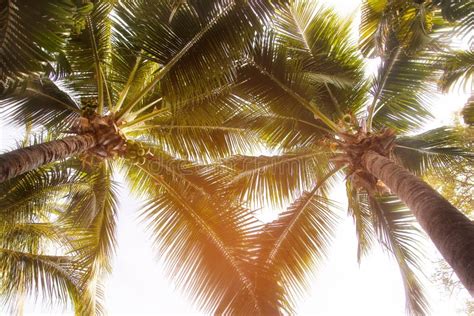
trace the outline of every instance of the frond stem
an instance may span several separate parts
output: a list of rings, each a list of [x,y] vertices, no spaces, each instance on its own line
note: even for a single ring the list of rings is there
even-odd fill
[[[175,54],[171,60],[165,65],[161,68],[155,78],[143,89],[139,92],[137,96],[118,113],[118,118],[121,118],[144,98],[172,68],[188,51],[198,43],[205,34],[210,31],[217,22],[230,11],[234,8],[236,2],[232,1],[228,6],[224,8],[221,12],[214,17],[196,34],[194,36],[179,52]]]
[[[333,132],[337,133],[341,133],[342,131],[332,120],[325,115],[311,103],[290,88],[265,69],[252,60],[247,60],[248,63],[256,68],[263,74],[269,78],[279,86],[283,90],[296,100],[304,107],[311,112],[318,118],[326,124]]]

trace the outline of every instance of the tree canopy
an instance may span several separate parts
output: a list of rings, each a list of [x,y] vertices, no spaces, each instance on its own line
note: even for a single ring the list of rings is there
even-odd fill
[[[12,311],[20,311],[24,296],[37,296],[52,304],[72,303],[77,315],[104,314],[101,279],[111,271],[119,209],[113,172],[122,171],[132,191],[146,200],[139,214],[151,233],[156,251],[165,258],[167,273],[199,309],[214,314],[273,315],[293,312],[297,298],[309,288],[308,277],[325,257],[335,233],[339,217],[327,193],[335,183],[345,182],[349,207],[347,211],[355,222],[359,262],[377,243],[392,255],[399,267],[406,292],[407,313],[427,314],[428,304],[421,279],[420,231],[410,211],[384,183],[362,168],[361,158],[367,150],[388,157],[418,176],[440,177],[447,172],[472,165],[474,154],[461,129],[448,126],[422,131],[432,117],[430,108],[439,91],[472,83],[472,51],[454,48],[450,38],[472,35],[473,4],[469,1],[399,1],[367,0],[362,3],[359,39],[353,37],[354,20],[341,18],[332,10],[314,1],[211,0],[151,1],[0,0],[0,110],[7,122],[26,126],[32,133],[19,148],[76,135],[94,135],[95,147],[63,160],[50,162],[0,184],[0,294]],[[255,219],[254,209],[262,207],[287,208],[274,222],[262,223]],[[472,124],[471,99],[463,111],[465,124]],[[366,72],[369,58],[378,66],[374,75]]]

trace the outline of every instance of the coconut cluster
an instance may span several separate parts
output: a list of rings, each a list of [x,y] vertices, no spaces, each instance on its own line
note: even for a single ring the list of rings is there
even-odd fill
[[[73,130],[78,134],[94,134],[97,142],[96,146],[88,151],[88,154],[91,154],[96,157],[103,158],[114,157],[118,155],[123,155],[126,149],[126,139],[119,127],[120,123],[116,121],[113,115],[101,116],[96,113],[97,105],[97,99],[93,98],[81,98],[82,108],[82,114]]]
[[[124,159],[128,160],[137,165],[141,165],[145,164],[147,160],[146,157],[152,154],[149,148],[144,147],[142,143],[136,142],[132,140],[128,140],[126,144],[126,150],[124,154]]]
[[[79,35],[86,29],[87,25],[87,20],[86,20],[88,15],[91,14],[94,8],[94,4],[92,2],[88,2],[80,6],[76,7],[75,9],[75,13],[72,20],[72,33],[75,35]]]
[[[333,161],[337,165],[347,165],[348,168],[347,177],[350,178],[356,187],[365,189],[368,193],[372,195],[376,193],[385,193],[386,188],[375,176],[366,171],[362,163],[363,155],[369,151],[373,151],[385,157],[390,158],[392,154],[395,137],[395,132],[390,129],[385,129],[377,133],[368,133],[360,130],[353,134],[349,133],[340,133],[340,140],[337,140],[337,146],[341,153],[337,154]]]

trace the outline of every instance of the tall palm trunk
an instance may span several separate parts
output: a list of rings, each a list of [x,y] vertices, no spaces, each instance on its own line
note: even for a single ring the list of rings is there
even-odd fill
[[[0,155],[0,183],[34,169],[48,163],[66,158],[83,152],[96,146],[97,142],[95,136],[92,134],[85,134],[83,135],[69,136],[62,139],[31,146],[19,149]]]
[[[436,191],[426,183],[391,160],[384,157],[373,151],[370,151],[363,155],[362,162],[365,168],[372,174],[382,181],[411,209],[421,226],[431,239],[439,251],[455,272],[470,294],[474,297],[474,223],[446,200]]]

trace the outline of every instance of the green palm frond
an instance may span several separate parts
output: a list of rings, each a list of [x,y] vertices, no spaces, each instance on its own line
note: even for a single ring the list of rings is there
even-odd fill
[[[24,260],[23,257],[32,258],[31,269],[41,268],[42,260],[38,261],[35,256],[44,254],[54,249],[64,253],[55,269],[62,269],[60,277],[75,279],[73,286],[69,283],[70,301],[78,314],[103,314],[101,303],[103,299],[101,279],[106,272],[110,272],[110,261],[113,257],[113,251],[115,243],[116,201],[113,185],[110,178],[110,171],[100,168],[96,171],[85,173],[81,170],[75,161],[68,161],[37,169],[2,184],[1,218],[6,222],[1,231],[0,242],[3,248],[22,252],[18,260]],[[15,297],[19,295],[43,295],[41,285],[29,288],[32,284],[23,283],[24,288],[19,289],[16,295],[15,289],[5,288],[4,299],[10,304],[15,305]],[[70,271],[60,266],[63,260],[71,263]],[[67,282],[52,280],[51,287],[56,282]],[[53,294],[50,300],[57,300]],[[66,304],[65,298],[60,302]],[[45,261],[44,264],[55,264]],[[45,278],[51,278],[49,276],[45,273]],[[27,274],[24,278],[31,278]]]
[[[405,288],[406,296],[406,304],[407,312],[412,315],[423,315],[428,313],[428,305],[427,301],[420,278],[422,271],[420,265],[423,253],[419,250],[423,248],[418,244],[422,234],[416,226],[412,213],[396,197],[390,196],[382,196],[384,197],[372,198],[368,197],[368,204],[371,210],[374,229],[383,248],[391,252],[397,262]]]
[[[363,257],[365,257],[369,252],[374,243],[375,233],[372,224],[372,218],[371,210],[367,207],[366,196],[359,194],[358,190],[353,185],[351,181],[347,178],[346,183],[346,187],[348,202],[348,213],[353,218],[355,226],[357,238],[357,260],[360,265]]]
[[[15,302],[22,296],[33,297],[40,295],[46,301],[53,305],[59,305],[66,306],[69,299],[76,300],[80,297],[80,280],[82,272],[78,267],[77,263],[70,256],[54,256],[38,254],[34,254],[2,248],[0,251],[0,272],[2,276],[0,283],[0,296],[6,306]]]
[[[314,84],[319,91],[314,94],[318,95],[323,94],[327,99],[321,101],[323,107],[325,103],[331,104],[331,112],[337,111],[346,112],[344,97],[341,93],[348,92],[347,88],[351,87],[362,78],[362,62],[351,40],[350,31],[353,22],[351,18],[343,20],[332,10],[324,7],[316,1],[309,1],[301,0],[293,2],[286,10],[279,10],[274,29],[277,34],[277,40],[289,50],[289,56],[302,63],[302,74],[309,82]]]
[[[448,92],[448,90],[454,86],[459,84],[466,90],[470,89],[470,84],[474,79],[474,50],[467,50],[465,51],[456,51],[448,53],[444,57],[444,61],[443,74],[440,80],[439,85],[443,92]]]
[[[61,56],[60,52],[64,47],[73,17],[75,7],[70,1],[64,0],[59,1],[43,0],[36,1],[20,0],[1,0],[0,6],[0,79],[7,77],[17,77],[35,72],[49,71],[56,68],[55,64]]]
[[[125,45],[121,43],[114,44],[115,52],[112,56],[111,66],[109,68],[109,77],[113,91],[112,96],[115,103],[113,111],[120,110],[123,105],[132,103],[146,87],[150,84],[162,65],[152,60],[148,59],[146,54],[142,51],[132,55]],[[137,116],[138,113],[148,113],[163,106],[161,95],[161,90],[158,86],[146,95],[137,106],[138,110],[134,112],[124,115],[123,120],[130,121]]]
[[[205,125],[202,122],[195,125],[181,124],[179,123],[163,124],[152,126],[144,126],[142,127],[152,133],[152,139],[164,145],[164,149],[176,156],[191,160],[211,161],[220,158],[228,157],[232,154],[250,152],[252,148],[252,143],[257,145],[260,141],[251,131],[241,128],[223,126],[222,124],[211,122]]]
[[[252,131],[262,139],[267,147],[277,150],[282,149],[286,151],[296,151],[300,148],[314,147],[314,144],[320,142],[324,134],[328,133],[327,129],[317,122],[311,116],[307,121],[303,118],[292,116],[290,112],[286,115],[277,113],[263,106],[256,105],[250,109],[246,109],[230,120],[230,124],[239,128],[245,128]]]
[[[72,243],[73,252],[77,253],[78,261],[84,272],[80,285],[81,293],[85,297],[76,303],[76,309],[80,310],[82,314],[99,315],[104,314],[103,279],[107,273],[111,273],[111,260],[113,259],[116,246],[117,202],[116,184],[112,179],[112,170],[108,162],[102,162],[99,166],[95,166],[93,170],[88,170],[82,178],[90,185],[90,189],[84,194],[77,194],[72,197],[69,208],[59,221],[71,230],[74,237]]]
[[[1,94],[0,101],[0,113],[4,114],[8,123],[23,124],[28,123],[34,126],[40,125],[50,129],[57,129],[64,128],[71,125],[74,120],[79,116],[80,112],[79,107],[69,95],[56,85],[56,83],[48,78],[42,77],[30,77],[21,80],[13,81],[7,81]]]
[[[150,98],[154,100],[135,111],[131,111],[129,114],[124,116],[125,121],[124,130],[129,131],[139,130],[143,129],[143,125],[151,124],[158,125],[161,121],[174,119],[174,120],[191,123],[195,125],[199,122],[205,123],[210,121],[223,122],[250,107],[247,101],[232,93],[232,89],[239,83],[231,83],[225,84],[218,88],[175,103],[167,103],[160,97],[157,91],[151,94]],[[138,81],[140,87],[142,81]],[[150,80],[150,75],[146,77]],[[136,90],[141,92],[141,89]]]
[[[19,222],[13,223],[2,223],[0,230],[0,248],[13,249],[27,253],[47,253],[52,244],[58,245],[67,249],[70,248],[69,238],[66,230],[55,223],[51,222]]]
[[[162,66],[153,79],[132,102],[124,108],[133,108],[140,102],[141,98],[151,91],[159,84],[164,100],[169,103],[175,103],[215,89],[225,83],[232,82],[234,63],[244,48],[249,47],[256,31],[268,14],[274,7],[269,1],[252,1],[246,2],[236,1],[218,0],[216,1],[187,1],[186,7],[193,10],[178,10],[169,24],[169,18],[173,10],[173,6],[168,4],[149,1],[120,3],[116,11],[117,33],[137,51],[143,50],[149,58]]]
[[[143,164],[131,163],[133,161],[124,161],[123,166],[132,191],[140,196],[145,196],[156,193],[156,182],[149,174],[151,173],[157,176],[171,186],[178,186],[196,192],[205,196],[210,196],[212,192],[223,186],[228,178],[228,173],[218,166],[208,165],[199,165],[193,162],[176,158],[157,148],[145,143],[143,143],[149,152],[145,157]]]
[[[388,28],[387,21],[383,17],[383,13],[387,4],[387,1],[373,0],[367,0],[363,2],[361,9],[361,23],[359,29],[360,34],[359,41],[359,45],[364,56],[369,57],[376,57],[383,49],[381,46],[387,36]]]
[[[80,280],[84,272],[79,264],[78,258],[74,254],[68,255],[73,250],[70,232],[67,228],[52,221],[62,213],[61,200],[73,186],[83,186],[60,165],[55,165],[41,168],[2,184],[2,201],[0,233],[0,273],[2,277],[0,284],[0,298],[12,312],[21,310],[25,298],[42,297],[45,304],[66,306],[72,301],[74,306],[82,294]],[[53,251],[57,255],[50,255]]]
[[[227,185],[227,189],[232,192],[242,201],[247,201],[256,205],[273,205],[279,207],[284,206],[296,196],[294,195],[309,189],[312,185],[326,173],[329,167],[328,162],[331,153],[313,149],[285,153],[275,156],[243,156],[237,155],[224,161],[223,164],[228,168],[232,175],[231,181]]]
[[[432,2],[441,9],[442,16],[447,20],[455,23],[455,27],[454,31],[462,37],[468,36],[474,29],[473,27],[474,23],[474,4],[469,0],[461,0],[457,1],[447,0],[436,0]]]
[[[79,99],[83,97],[98,97],[99,113],[104,105],[111,106],[112,97],[112,88],[107,80],[107,76],[109,75],[113,51],[112,44],[113,30],[110,15],[115,6],[114,1],[104,1],[88,2],[82,7],[89,7],[88,11],[81,14],[77,17],[81,24],[80,28],[72,33],[65,48],[66,61],[71,71],[67,75],[60,78],[61,84],[74,94],[75,98]]]
[[[463,109],[461,113],[465,124],[467,124],[470,126],[474,126],[474,96],[471,96],[468,100]]]
[[[434,171],[441,169],[453,167],[463,159],[474,160],[474,154],[471,149],[463,145],[464,140],[458,130],[448,127],[441,127],[418,135],[401,137],[395,141],[394,156],[404,167],[418,175],[423,175],[429,170]]]
[[[280,12],[276,20],[274,29],[263,33],[257,38],[252,54],[247,57],[238,75],[244,83],[238,86],[243,95],[248,95],[245,99],[258,103],[259,107],[266,106],[279,115],[296,117],[306,121],[336,130],[338,129],[332,121],[349,111],[356,112],[363,103],[349,102],[354,93],[352,86],[359,82],[362,77],[362,63],[355,51],[349,44],[349,23],[342,25],[342,29],[333,27],[341,24],[337,16],[331,11],[305,1],[297,2],[292,6]],[[343,45],[327,46],[333,40]]]
[[[381,0],[366,0],[362,3],[359,43],[360,48],[364,56],[371,58],[376,57],[386,58],[395,48],[400,47],[406,52],[412,53],[424,48],[427,45],[431,45],[433,41],[439,37],[439,32],[447,27],[447,23],[443,20],[437,7],[430,2],[420,1],[413,1],[395,0],[391,1]]]
[[[184,159],[196,161],[210,161],[239,153],[248,153],[261,142],[255,132],[247,126],[234,123],[239,119],[234,119],[234,112],[245,106],[239,104],[243,101],[235,96],[226,94],[209,100],[197,101],[177,105],[181,109],[176,109],[174,113],[166,111],[159,116],[142,123],[123,128],[129,137],[141,137],[145,130],[149,140],[155,144],[161,144],[162,149],[177,157]],[[147,114],[138,116],[138,120],[145,118]],[[215,114],[211,113],[214,108]]]
[[[58,213],[59,209],[56,201],[65,196],[70,192],[87,190],[89,188],[88,184],[69,171],[66,167],[60,164],[47,165],[0,184],[0,214],[2,221],[13,222],[27,222],[36,219],[48,219],[49,215]]]
[[[378,129],[387,126],[392,128],[400,132],[406,132],[415,130],[423,126],[432,116],[430,112],[430,108],[436,95],[436,84],[438,73],[433,70],[436,61],[435,56],[428,54],[420,54],[416,56],[410,56],[405,54],[400,47],[390,53],[389,57],[381,62],[378,73],[372,84],[371,91],[373,99],[371,106],[373,110],[373,126]],[[367,125],[371,126],[370,121]]]
[[[334,203],[319,194],[319,185],[315,185],[310,191],[306,191],[288,207],[288,210],[280,214],[278,219],[265,225],[263,229],[256,239],[257,261],[259,265],[270,270],[264,274],[257,275],[257,285],[264,287],[271,285],[275,278],[284,289],[283,294],[271,292],[271,287],[266,295],[273,300],[274,307],[278,307],[291,313],[295,299],[303,294],[310,286],[308,282],[309,277],[326,256],[328,248],[333,237],[334,230],[337,222],[337,217],[333,209]]]
[[[151,199],[146,202],[141,215],[153,236],[155,247],[164,258],[168,274],[199,308],[209,312],[248,314],[260,314],[261,310],[251,278],[254,268],[248,259],[246,244],[254,233],[255,221],[247,210],[229,204],[228,199],[217,192],[210,195],[204,194],[185,184],[175,183],[171,184],[163,177],[149,168],[149,164],[139,167],[152,184],[155,192],[151,194]],[[237,294],[245,296],[244,300],[234,300]]]

